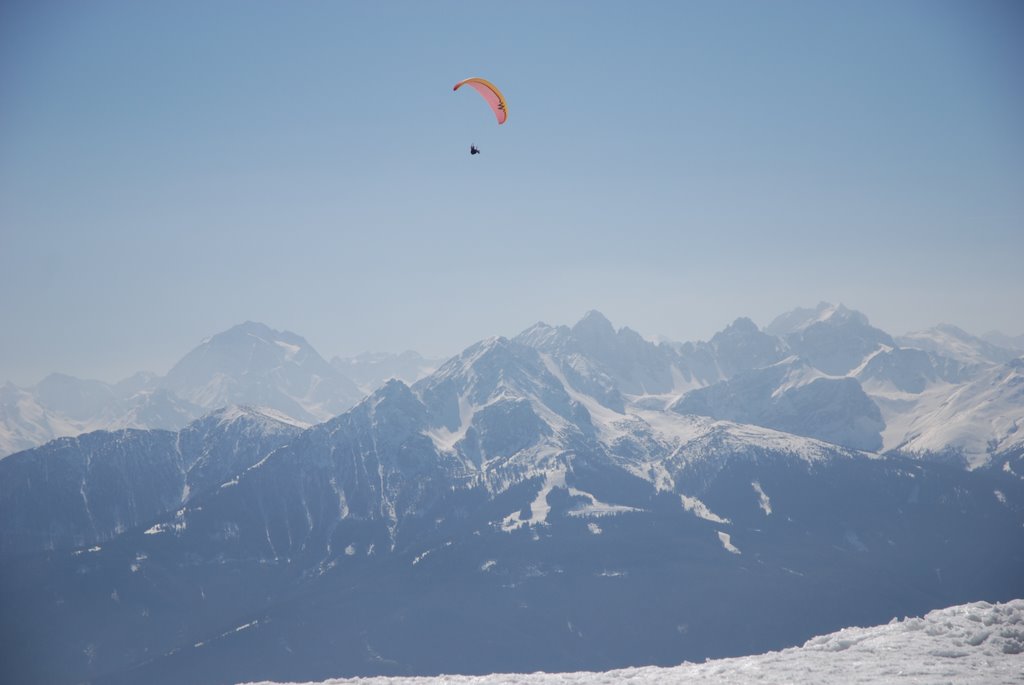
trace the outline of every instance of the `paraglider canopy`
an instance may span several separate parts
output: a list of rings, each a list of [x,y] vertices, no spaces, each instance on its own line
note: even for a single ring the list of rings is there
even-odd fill
[[[491,83],[483,78],[475,77],[471,77],[459,82],[454,86],[453,90],[456,91],[463,85],[468,85],[478,92],[486,101],[496,116],[498,125],[505,123],[508,115],[507,110],[507,103],[501,92]]]

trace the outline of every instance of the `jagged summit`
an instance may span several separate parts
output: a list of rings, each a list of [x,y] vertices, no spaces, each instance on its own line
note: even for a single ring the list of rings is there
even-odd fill
[[[572,333],[580,338],[594,340],[607,339],[616,333],[615,329],[611,323],[603,314],[596,310],[589,310],[572,328]]]
[[[724,329],[715,335],[715,337],[724,336],[747,336],[754,335],[762,331],[749,317],[738,317]]]
[[[710,344],[716,354],[719,368],[727,378],[743,371],[768,366],[781,360],[788,352],[788,346],[777,337],[761,331],[751,319],[742,316],[711,338]]]

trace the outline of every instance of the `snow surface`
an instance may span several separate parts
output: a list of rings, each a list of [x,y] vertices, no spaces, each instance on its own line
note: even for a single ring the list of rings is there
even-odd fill
[[[537,495],[531,504],[531,518],[523,519],[520,512],[514,512],[503,519],[501,527],[504,532],[511,532],[523,526],[546,525],[550,507],[547,501],[548,496],[555,488],[567,490],[570,496],[589,500],[584,504],[580,505],[569,511],[568,515],[575,517],[599,517],[631,512],[640,510],[633,507],[602,502],[590,493],[566,485],[566,470],[562,468],[549,471],[545,474],[545,480]]]
[[[764,512],[766,516],[772,513],[771,503],[770,499],[764,491],[760,483],[754,480],[751,485],[759,497],[759,506]]]
[[[734,554],[741,554],[741,551],[731,543],[731,538],[730,534],[718,530],[717,534],[724,549]]]
[[[699,518],[716,523],[725,524],[729,524],[732,522],[727,518],[721,517],[710,510],[704,502],[697,498],[684,495],[680,495],[684,509],[693,513]]]
[[[725,683],[744,685],[759,683],[891,683],[908,684],[941,683],[1015,684],[1024,682],[1024,600],[1019,599],[1003,604],[977,602],[934,611],[921,618],[894,619],[889,624],[867,628],[850,628],[808,640],[803,646],[760,655],[706,661],[699,664],[687,663],[674,667],[642,667],[603,672],[500,674],[477,676],[387,677],[324,680],[321,685],[603,685],[626,682],[635,685]],[[272,685],[268,680],[258,685]]]
[[[1019,430],[1024,424],[1024,364],[1014,363],[990,369],[971,382],[958,386],[934,388],[931,392],[922,393],[913,413],[906,415],[909,420],[895,421],[893,415],[885,414],[887,422],[893,422],[896,430],[904,432],[902,440],[896,447],[908,453],[926,454],[954,450],[962,454],[970,468],[977,468],[987,464],[993,452],[1001,452],[1024,445],[1024,433]],[[898,435],[889,428],[888,437]]]

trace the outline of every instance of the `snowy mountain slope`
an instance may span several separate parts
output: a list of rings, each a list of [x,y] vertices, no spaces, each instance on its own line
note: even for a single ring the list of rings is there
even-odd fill
[[[552,358],[511,340],[495,337],[472,346],[411,388],[397,380],[389,382],[350,411],[305,432],[219,489],[213,501],[200,501],[183,509],[161,530],[204,536],[223,527],[222,515],[260,501],[262,513],[250,529],[235,521],[238,539],[257,541],[258,553],[273,559],[338,548],[332,537],[350,522],[362,522],[388,534],[377,544],[393,550],[426,513],[453,495],[477,501],[497,499],[511,490],[533,492],[530,515],[518,514],[523,505],[496,512],[488,523],[505,531],[546,521],[539,509],[554,490],[585,500],[577,515],[631,511],[633,503],[591,493],[579,479],[583,473],[600,472],[614,479],[617,472],[648,482],[655,492],[675,489],[696,462],[702,478],[719,471],[733,454],[771,454],[800,463],[856,456],[825,443],[751,426],[636,409],[620,414],[568,386]],[[291,521],[284,529],[269,522],[274,518]]]
[[[976,602],[932,611],[921,617],[894,619],[888,624],[865,628],[852,627],[808,640],[804,645],[776,652],[669,667],[642,667],[604,672],[497,674],[476,676],[392,677],[333,679],[303,685],[583,685],[601,685],[626,682],[641,685],[718,683],[751,684],[768,682],[801,684],[825,682],[923,684],[949,682],[994,685],[1020,683],[1024,676],[1024,599],[1001,603]],[[274,685],[269,680],[245,685]]]
[[[1016,449],[1024,445],[1024,391],[1024,359],[1018,359],[988,370],[970,382],[959,386],[942,388],[937,392],[930,393],[925,401],[920,402],[913,418],[900,427],[904,439],[893,449],[908,454],[945,454],[959,456],[973,469],[988,463],[992,455]]]
[[[883,446],[880,432],[885,426],[878,408],[866,395],[854,378],[827,376],[798,357],[791,357],[772,366],[744,372],[729,380],[685,394],[670,406],[671,411],[759,425],[790,433],[816,438],[855,449],[877,451]]]
[[[544,353],[554,361],[567,386],[596,399],[607,408],[620,413],[632,406],[654,409],[672,407],[673,411],[753,424],[829,441],[855,449],[878,450],[884,446],[879,432],[885,427],[879,409],[866,397],[855,380],[846,377],[845,369],[860,366],[866,357],[878,351],[882,342],[891,342],[887,335],[870,327],[865,316],[845,308],[823,304],[816,310],[796,313],[784,331],[789,337],[788,341],[761,331],[748,319],[740,318],[707,342],[653,345],[628,329],[615,330],[601,314],[592,311],[572,328],[536,324],[515,339]],[[836,375],[820,368],[834,366],[837,349],[842,355],[844,372]],[[793,346],[806,356],[789,357]]]
[[[414,385],[412,389],[422,400],[428,411],[428,426],[424,432],[441,452],[452,454],[490,490],[501,491],[538,470],[548,468],[558,454],[594,452],[598,449],[590,416],[578,401],[574,400],[535,349],[504,338],[493,338],[472,346],[446,363],[433,374]]]
[[[903,347],[918,348],[967,365],[1004,364],[1020,354],[972,335],[955,326],[947,324],[940,324],[930,329],[908,333],[897,338],[898,344]]]
[[[791,358],[738,370],[728,364],[729,355],[717,344],[703,347],[722,376],[702,387],[689,388],[676,398],[628,397],[634,403],[650,407],[667,405],[675,410],[765,426],[855,448],[876,451],[898,450],[920,458],[958,459],[974,468],[986,463],[993,451],[1010,449],[1017,443],[1010,438],[1024,409],[1016,393],[985,388],[1000,386],[992,379],[1003,373],[999,362],[1013,355],[951,326],[940,326],[929,332],[896,340],[871,325],[862,313],[823,302],[813,309],[799,309],[779,317],[762,332],[741,319],[711,340],[742,332],[750,341],[743,350],[752,359],[751,343],[756,340],[765,362],[779,355],[794,354]],[[778,368],[789,367],[784,375]]]
[[[971,468],[982,466],[996,453],[1011,449],[1021,441],[1015,437],[1024,417],[1024,396],[1017,390],[1020,374],[1020,360],[998,365],[983,361],[979,351],[958,353],[959,361],[922,348],[882,348],[851,374],[881,411],[885,424],[882,449],[925,458],[950,458],[961,461]]]
[[[398,383],[349,413],[356,422],[333,432],[351,436],[331,445],[318,443],[329,435],[316,426],[232,484],[194,501],[167,529],[148,535],[131,531],[93,551],[55,560],[28,580],[15,573],[5,586],[27,597],[36,583],[57,588],[87,569],[84,581],[57,606],[10,602],[23,635],[45,635],[46,628],[77,615],[83,635],[54,645],[53,668],[68,668],[62,682],[105,668],[97,683],[153,683],[254,680],[317,680],[333,675],[606,669],[777,650],[846,625],[869,624],[982,595],[1005,600],[1022,591],[1024,488],[1000,481],[1001,502],[988,475],[834,452],[828,444],[805,440],[819,455],[779,452],[728,429],[724,434],[698,426],[672,491],[652,487],[626,472],[561,463],[498,494],[438,481],[437,468],[421,462],[417,432],[410,430],[387,446],[373,441],[396,430],[394,411],[414,398]],[[353,442],[373,451],[351,462],[351,475],[366,482],[362,492],[336,471],[322,482],[314,474]],[[398,476],[424,485],[403,490],[414,497],[390,497],[399,525],[367,493],[396,485]],[[80,652],[88,643],[98,646],[93,666]],[[103,608],[82,618],[84,606]]]
[[[969,381],[976,369],[969,367],[957,361],[915,348],[894,348],[883,346],[867,357],[861,365],[850,372],[850,376],[855,377],[869,394],[883,396],[887,394],[919,394],[938,384],[953,385]]]
[[[233,404],[244,404],[270,407],[296,419],[307,422],[323,421],[351,407],[363,394],[358,387],[323,359],[302,337],[286,331],[276,331],[261,323],[246,322],[206,340],[180,360],[161,381],[161,386],[195,404],[210,410]]]
[[[659,491],[676,489],[675,479],[689,467],[697,463],[703,470],[720,468],[720,461],[755,445],[779,456],[810,462],[826,459],[848,457],[855,453],[825,442],[759,426],[715,419],[705,415],[645,408],[643,402],[630,403],[624,411],[618,412],[604,406],[594,398],[575,390],[560,373],[555,362],[549,355],[543,355],[546,365],[561,382],[572,399],[580,404],[588,413],[602,447],[615,465],[650,483]]]
[[[185,508],[178,520],[190,531],[216,530],[223,512],[244,508],[249,501],[260,501],[263,512],[253,529],[239,528],[239,540],[259,540],[259,553],[274,558],[335,549],[331,537],[348,522],[364,522],[387,535],[378,541],[382,549],[394,548],[409,521],[413,524],[427,511],[453,492],[482,491],[473,497],[491,497],[525,481],[565,470],[575,454],[599,452],[586,411],[572,401],[544,366],[536,351],[500,337],[475,344],[411,388],[393,379],[345,414],[312,428],[243,473],[212,501]],[[269,524],[270,517],[292,522],[283,529]]]
[[[74,430],[64,422],[58,422],[55,418],[48,415],[31,393],[10,383],[5,383],[0,389],[0,455],[6,455],[41,444],[55,437],[69,434],[65,431]]]
[[[90,545],[104,541],[187,503],[193,496],[207,492],[292,438],[303,428],[281,416],[250,408],[232,407],[197,420],[180,431],[126,429],[114,432],[100,431],[54,441],[0,460],[0,557]]]

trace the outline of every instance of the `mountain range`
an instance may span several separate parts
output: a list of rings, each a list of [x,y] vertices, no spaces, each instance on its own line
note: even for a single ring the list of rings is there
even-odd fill
[[[572,327],[537,324],[515,337],[480,340],[410,385],[394,377],[333,418],[312,424],[264,407],[228,407],[176,429],[123,429],[60,439],[0,460],[0,638],[10,651],[0,667],[10,682],[235,682],[246,679],[309,680],[338,676],[598,670],[748,654],[800,644],[814,635],[974,600],[1003,601],[1024,595],[1024,451],[1017,429],[1023,407],[1020,358],[940,354],[938,332],[935,349],[907,347],[843,306],[823,305],[781,317],[763,330],[741,318],[705,343],[654,343],[592,311]],[[263,397],[302,398],[310,408],[329,405],[301,375],[259,374]],[[226,400],[234,386],[216,375],[230,364],[205,351],[183,368]],[[309,359],[293,339],[270,343],[288,359]]]
[[[366,354],[351,358],[334,357],[329,364],[304,338],[288,331],[277,331],[261,323],[246,322],[205,340],[176,363],[164,377],[142,372],[116,384],[52,374],[33,387],[23,388],[7,383],[0,387],[0,457],[62,437],[71,437],[97,430],[118,430],[128,428],[178,430],[201,415],[235,404],[267,407],[305,424],[322,422],[344,411],[392,376],[411,383],[437,367],[439,360],[426,359],[414,352],[398,354]]]

